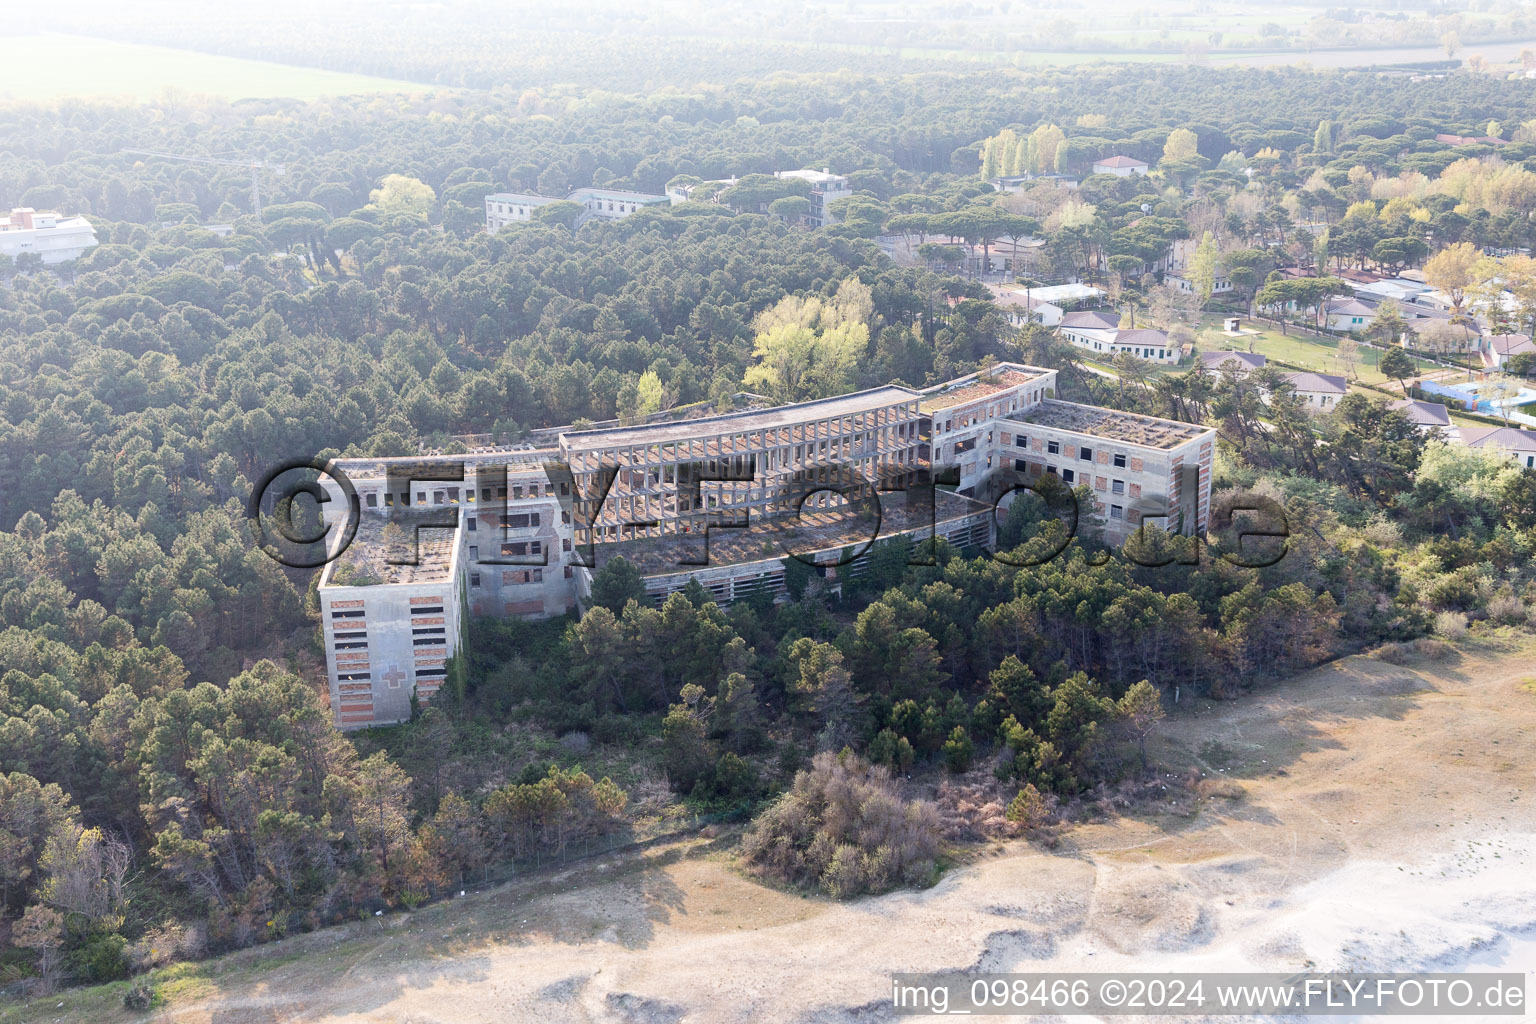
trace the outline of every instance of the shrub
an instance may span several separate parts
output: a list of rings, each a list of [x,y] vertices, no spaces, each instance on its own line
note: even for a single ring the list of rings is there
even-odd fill
[[[1244,799],[1246,795],[1246,790],[1241,784],[1234,780],[1223,777],[1214,777],[1203,779],[1197,784],[1196,789],[1199,796],[1207,798],[1217,798],[1235,801]]]
[[[869,760],[875,764],[883,765],[899,772],[906,772],[915,761],[915,750],[906,738],[889,729],[883,729],[869,745]]]
[[[839,899],[928,882],[933,877],[940,833],[936,808],[927,801],[903,799],[885,767],[871,765],[846,750],[840,755],[817,754],[810,769],[797,773],[792,788],[756,819],[743,840],[745,862],[760,876],[806,889],[819,889]]]
[[[1374,657],[1392,664],[1404,665],[1415,659],[1437,661],[1450,659],[1456,651],[1452,645],[1441,640],[1425,637],[1416,640],[1384,645],[1371,653]]]
[[[962,774],[970,769],[973,760],[974,746],[964,727],[956,725],[942,748],[947,768],[954,774]]]
[[[1033,784],[1026,783],[1009,803],[1006,814],[1007,819],[1025,829],[1037,828],[1045,823],[1049,816],[1049,808],[1045,799]]]
[[[1432,638],[1424,637],[1411,642],[1412,649],[1415,655],[1426,660],[1437,661],[1450,659],[1455,653],[1455,649],[1449,644]]]
[[[133,985],[124,993],[123,1000],[124,1006],[129,1009],[141,1011],[150,1009],[154,1002],[155,994],[153,988],[141,982]]]
[[[712,788],[715,794],[722,798],[737,800],[751,798],[759,792],[760,785],[757,771],[751,764],[732,752],[726,752],[716,763],[713,770]]]
[[[1442,611],[1435,616],[1434,625],[1434,633],[1439,636],[1452,641],[1459,639],[1467,632],[1467,617],[1464,613],[1456,611]]]
[[[71,973],[84,980],[95,983],[117,980],[127,975],[129,967],[127,956],[127,941],[123,936],[115,934],[96,935],[84,942],[70,957]]]
[[[579,731],[565,732],[559,739],[560,744],[570,754],[579,756],[588,753],[591,748],[591,737],[585,732]]]
[[[1498,624],[1511,625],[1525,622],[1527,613],[1524,602],[1509,589],[1492,598],[1487,605],[1487,616]]]

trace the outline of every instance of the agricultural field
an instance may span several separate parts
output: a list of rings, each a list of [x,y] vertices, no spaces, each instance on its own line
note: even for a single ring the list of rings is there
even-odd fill
[[[227,99],[282,97],[308,101],[319,97],[379,92],[416,92],[426,87],[410,82],[123,42],[48,33],[12,38],[6,60],[0,63],[0,100],[47,102],[78,98],[113,98],[138,101],[158,99],[168,93]]]

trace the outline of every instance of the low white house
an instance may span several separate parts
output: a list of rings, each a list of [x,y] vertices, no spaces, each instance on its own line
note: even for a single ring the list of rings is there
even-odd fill
[[[1526,354],[1536,354],[1536,346],[1527,334],[1512,334],[1490,335],[1481,339],[1478,352],[1484,368],[1502,370],[1511,356]]]
[[[1293,386],[1296,395],[1307,405],[1309,412],[1319,413],[1332,411],[1349,390],[1345,377],[1309,371],[1298,371],[1284,374],[1282,379]]]
[[[1358,297],[1345,297],[1327,300],[1325,304],[1325,324],[1329,330],[1345,332],[1361,332],[1368,330],[1375,318],[1378,304]]]
[[[1479,426],[1457,428],[1452,435],[1453,440],[1472,448],[1487,448],[1503,452],[1507,458],[1526,468],[1536,468],[1536,432],[1519,428]]]
[[[55,264],[78,258],[98,243],[93,227],[85,217],[63,217],[55,211],[42,211],[25,207],[12,209],[9,216],[0,218],[0,253],[13,259],[31,253],[39,256],[44,264]]]
[[[1110,336],[1119,329],[1120,317],[1112,311],[1091,310],[1067,313],[1058,324],[1058,333],[1074,345],[1102,352]]]
[[[1141,328],[1120,328],[1118,317],[1111,312],[1088,311],[1064,315],[1058,327],[1058,333],[1074,345],[1108,360],[1122,354],[1160,364],[1177,363],[1181,352],[1164,331]]]
[[[1006,287],[993,287],[994,302],[1015,326],[1022,326],[1028,323],[1035,323],[1054,328],[1060,324],[1065,314],[1062,307],[1039,298],[1022,289]]]
[[[1170,287],[1185,294],[1194,294],[1198,292],[1198,286],[1182,272],[1169,272],[1164,275],[1164,283]],[[1233,291],[1233,283],[1223,267],[1218,265],[1212,284],[1212,295]]]
[[[1264,367],[1268,359],[1263,354],[1232,351],[1201,352],[1200,357],[1203,368],[1213,373],[1218,373],[1230,369],[1242,374]]]
[[[1446,434],[1452,427],[1447,407],[1438,403],[1405,398],[1391,403],[1389,408],[1403,413],[1421,432],[1434,436]]]
[[[542,206],[563,201],[576,202],[584,208],[577,223],[595,218],[618,219],[629,216],[644,207],[668,203],[668,197],[626,190],[590,187],[578,189],[568,194],[564,199],[528,193],[492,193],[485,196],[485,231],[493,234],[499,229],[513,223],[530,221],[536,209]]]
[[[1197,294],[1198,288],[1188,276],[1188,268],[1199,246],[1199,241],[1194,239],[1177,239],[1172,242],[1168,254],[1160,264],[1164,270],[1164,284],[1186,294]],[[1212,295],[1231,292],[1235,287],[1225,266],[1218,260],[1212,284]]]
[[[1121,155],[1101,159],[1094,162],[1091,169],[1093,174],[1109,174],[1123,177],[1135,174],[1147,174],[1150,166],[1145,162],[1135,158]]]

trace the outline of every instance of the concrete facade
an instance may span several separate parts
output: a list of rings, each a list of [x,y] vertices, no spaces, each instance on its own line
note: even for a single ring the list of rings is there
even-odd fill
[[[785,595],[786,558],[798,558],[833,585],[859,572],[871,543],[898,535],[918,542],[936,535],[961,548],[987,547],[994,536],[997,497],[1048,472],[1091,488],[1095,501],[1081,513],[1117,541],[1151,518],[1185,534],[1203,529],[1208,512],[1214,429],[1057,401],[1056,370],[1006,363],[925,389],[893,385],[810,402],[644,425],[558,432],[556,448],[475,449],[468,454],[338,460],[355,489],[361,522],[351,546],[324,569],[319,585],[332,703],[338,727],[349,729],[400,722],[411,716],[411,696],[425,701],[452,680],[454,656],[469,616],[546,618],[581,607],[594,569],[618,555],[634,564],[657,603],[695,578],[724,603],[754,594]],[[350,507],[336,484],[326,517],[335,523]]]

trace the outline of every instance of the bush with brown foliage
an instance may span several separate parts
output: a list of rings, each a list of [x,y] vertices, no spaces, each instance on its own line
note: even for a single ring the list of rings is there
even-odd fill
[[[818,753],[809,769],[798,773],[790,790],[757,818],[743,839],[745,861],[759,876],[807,889],[819,889],[838,899],[926,883],[933,878],[939,843],[939,819],[933,803],[904,799],[884,767],[874,766],[845,750],[842,754]]]

